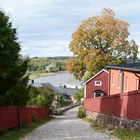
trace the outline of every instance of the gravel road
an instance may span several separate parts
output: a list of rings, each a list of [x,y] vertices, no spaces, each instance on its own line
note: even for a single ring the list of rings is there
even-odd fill
[[[85,122],[81,120],[76,117],[77,115],[78,107],[71,109],[65,112],[63,115],[59,116],[55,116],[55,119],[54,119],[47,123],[39,127],[33,131],[24,138],[20,139],[23,140],[119,140],[116,138],[112,137],[107,134],[99,132],[97,132],[93,129],[90,127],[90,123],[86,122]]]

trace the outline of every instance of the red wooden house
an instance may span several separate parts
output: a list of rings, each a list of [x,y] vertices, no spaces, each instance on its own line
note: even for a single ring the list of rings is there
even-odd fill
[[[139,124],[139,128],[135,126],[134,119],[136,122],[137,120],[136,125],[140,118],[140,111],[139,107],[140,103],[140,63],[125,63],[127,64],[111,65],[107,66],[108,70],[109,71],[103,70],[101,71],[87,81],[85,83],[85,98],[83,104],[87,112],[87,116],[92,118],[93,116],[93,119],[98,119],[99,114],[102,115],[108,115],[106,117],[110,119],[110,117],[114,116],[118,117],[116,118],[118,119],[114,119],[116,125],[128,128],[132,130],[139,130],[140,132],[140,122]],[[110,95],[97,98],[93,98],[94,92],[98,89],[99,89],[103,91],[106,91],[104,95]],[[96,81],[101,81],[101,82],[100,86],[96,86]],[[131,124],[130,126],[126,125],[126,124]],[[128,120],[133,120],[128,122]],[[126,122],[127,123],[123,123],[121,122]],[[114,117],[111,119],[113,120]],[[127,121],[126,120],[127,117]]]
[[[134,91],[140,89],[140,85],[139,87],[140,81],[139,83],[140,79],[140,63],[128,63],[124,64],[114,65],[107,66],[109,69],[109,95],[118,94],[126,93],[132,91]]]
[[[84,95],[85,97],[83,98],[94,98],[98,96],[107,95],[108,95],[108,78],[109,72],[106,70],[104,69],[102,70],[88,80],[84,83]]]
[[[125,124],[127,123],[122,124],[122,120],[123,118],[126,122],[130,119],[131,120],[140,120],[140,111],[139,107],[140,103],[140,63],[125,63],[127,64],[111,65],[107,66],[108,70],[108,71],[103,70],[98,73],[90,79],[89,80],[85,82],[85,98],[83,104],[87,112],[87,117],[92,117],[97,120],[100,112],[100,115],[107,115],[106,117],[110,119],[110,117],[115,116],[117,116],[116,120],[115,118],[114,120],[117,125],[120,126],[128,128],[129,127]],[[103,88],[102,86],[98,87],[99,90],[100,88],[103,92],[104,90],[102,89],[106,89],[106,95],[110,95],[97,98],[93,98],[93,94],[97,87],[95,85],[95,81],[103,80]],[[136,129],[134,121],[129,121],[131,128],[135,129],[140,131],[140,126],[139,124],[139,128],[137,128]],[[104,80],[109,80],[107,81],[108,85],[104,84]],[[104,73],[107,76],[103,76]],[[127,118],[127,121],[124,119]],[[118,121],[118,117],[120,117],[119,119]]]

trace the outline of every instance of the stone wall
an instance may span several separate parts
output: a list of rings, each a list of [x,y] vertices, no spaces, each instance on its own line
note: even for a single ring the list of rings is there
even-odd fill
[[[140,121],[131,120],[127,118],[112,116],[100,113],[94,112],[86,111],[86,114],[87,118],[90,118],[94,120],[97,120],[98,123],[102,125],[108,126],[108,125],[115,128],[126,128],[130,130],[140,131]]]

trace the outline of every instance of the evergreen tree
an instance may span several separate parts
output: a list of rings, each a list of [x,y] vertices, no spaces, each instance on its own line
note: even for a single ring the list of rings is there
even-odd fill
[[[3,105],[15,105],[24,106],[29,98],[28,92],[29,86],[27,85],[28,79],[28,77],[24,76],[27,69],[28,61],[27,59],[23,59],[20,54],[19,55],[21,49],[20,44],[18,41],[16,30],[16,29],[12,27],[12,23],[9,21],[9,17],[2,11],[0,11],[0,104]]]

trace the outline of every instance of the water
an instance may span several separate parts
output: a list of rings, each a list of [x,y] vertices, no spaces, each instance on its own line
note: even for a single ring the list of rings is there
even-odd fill
[[[55,86],[59,83],[66,84],[66,85],[70,84],[68,85],[80,86],[81,85],[83,81],[75,80],[72,74],[68,72],[61,72],[63,73],[59,73],[54,75],[49,76],[39,77],[35,79],[34,80],[35,83],[48,83],[48,82],[52,84],[54,86]]]

